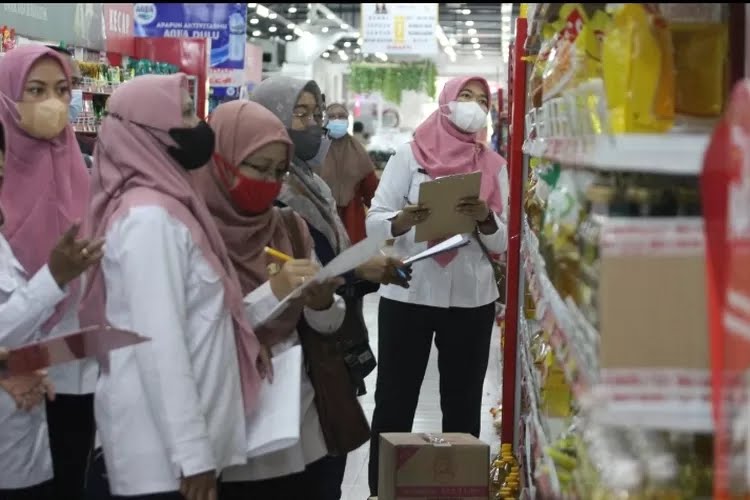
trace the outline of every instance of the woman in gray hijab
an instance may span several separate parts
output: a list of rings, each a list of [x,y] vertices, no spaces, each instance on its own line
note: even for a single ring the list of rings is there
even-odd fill
[[[306,221],[314,240],[315,252],[323,266],[351,245],[345,228],[339,217],[335,200],[327,184],[318,174],[323,164],[330,142],[323,125],[324,102],[319,86],[314,82],[279,76],[267,79],[255,88],[251,99],[273,112],[285,125],[295,147],[295,157],[290,166],[290,175],[277,200],[277,205],[290,207]],[[337,292],[345,299],[348,313],[356,310],[362,330],[361,338],[342,339],[350,359],[366,359],[368,354],[373,359],[370,365],[350,367],[354,380],[358,380],[358,394],[364,394],[363,378],[374,366],[374,359],[370,350],[362,310],[362,296],[378,290],[379,284],[397,284],[407,288],[411,270],[395,259],[379,255],[346,276],[347,284]],[[319,500],[338,500],[341,496],[341,489],[346,463],[346,455],[325,457],[325,467],[320,463],[315,465],[325,493]]]

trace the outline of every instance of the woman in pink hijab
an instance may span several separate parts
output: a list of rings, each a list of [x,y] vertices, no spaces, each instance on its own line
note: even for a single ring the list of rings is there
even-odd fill
[[[57,52],[44,46],[30,45],[10,50],[0,61],[0,92],[17,108],[2,107],[7,138],[4,181],[6,188],[0,192],[0,203],[4,208],[5,222],[3,232],[20,264],[28,276],[32,276],[45,266],[51,251],[62,236],[75,222],[83,218],[88,197],[89,177],[72,128],[68,124],[68,109],[71,97],[71,81],[70,68]],[[61,498],[80,498],[83,492],[86,465],[94,440],[93,391],[97,374],[96,362],[87,361],[70,363],[49,370],[59,394],[55,402],[48,403],[47,414],[55,479],[55,490]],[[76,279],[66,286],[66,295],[42,328],[43,335],[57,336],[77,330],[79,326],[77,312],[80,295],[80,280]]]
[[[238,278],[221,237],[202,198],[191,189],[188,172],[206,165],[214,150],[214,132],[197,118],[184,74],[166,76],[143,75],[119,87],[109,99],[96,146],[91,199],[87,222],[89,233],[108,240],[101,266],[94,269],[84,296],[82,319],[88,324],[106,324],[134,331],[151,339],[146,343],[112,353],[102,368],[95,395],[96,423],[103,453],[97,452],[90,477],[89,498],[150,498],[205,500],[217,498],[216,478],[227,467],[246,463],[245,417],[254,412],[261,379],[268,366],[257,339],[246,319]]]
[[[217,139],[216,153],[209,167],[193,172],[193,185],[205,198],[238,273],[250,323],[257,326],[258,338],[278,356],[300,344],[297,324],[303,320],[319,334],[332,334],[341,327],[346,313],[344,300],[332,293],[343,281],[336,280],[308,288],[309,295],[293,304],[274,320],[266,321],[273,309],[297,286],[315,274],[319,267],[313,251],[313,240],[304,220],[289,209],[280,209],[273,206],[288,171],[294,148],[282,122],[269,110],[257,103],[245,101],[234,101],[217,106],[209,121]],[[302,361],[300,396],[300,439],[296,444],[279,451],[250,459],[247,464],[227,469],[222,476],[221,499],[226,500],[254,498],[267,500],[301,498],[327,500],[340,498],[339,483],[330,479],[333,459],[329,458],[314,400],[315,393]],[[263,250],[268,247],[294,256],[294,239],[300,240],[304,255],[287,262],[276,262],[279,272],[269,273],[269,258]]]
[[[410,432],[433,340],[439,352],[440,391],[443,420],[442,431],[479,434],[483,382],[488,363],[489,347],[495,316],[495,302],[499,297],[491,264],[477,239],[492,253],[505,252],[507,244],[507,232],[503,216],[505,200],[508,194],[504,160],[478,139],[478,134],[486,127],[490,90],[486,81],[478,76],[450,80],[439,96],[439,108],[417,128],[412,142],[401,146],[387,164],[367,217],[367,234],[384,239],[395,238],[394,249],[400,257],[414,255],[428,248],[429,244],[415,242],[413,227],[430,218],[430,207],[416,205],[421,184],[443,176],[482,172],[480,197],[461,200],[454,209],[476,221],[476,235],[468,246],[414,264],[411,287],[407,290],[392,286],[382,286],[379,308],[379,363],[370,449],[369,474],[371,494],[377,497],[379,435],[383,432]]]

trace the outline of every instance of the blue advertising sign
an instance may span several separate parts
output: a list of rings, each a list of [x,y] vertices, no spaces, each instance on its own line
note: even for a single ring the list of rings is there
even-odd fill
[[[238,86],[242,84],[244,65],[247,22],[247,3],[135,3],[134,8],[134,35],[138,37],[162,37],[207,38],[211,40],[211,58],[209,76],[210,84],[217,86]]]

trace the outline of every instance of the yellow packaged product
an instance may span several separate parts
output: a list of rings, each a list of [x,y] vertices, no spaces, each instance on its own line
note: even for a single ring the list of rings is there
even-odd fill
[[[726,25],[721,23],[673,23],[670,27],[675,52],[676,82],[675,108],[677,113],[700,117],[716,117],[721,115],[727,95],[728,65],[728,30]]]
[[[529,94],[532,105],[535,109],[541,107],[543,99],[543,93],[542,89],[543,81],[543,73],[551,52],[553,48],[559,39],[558,33],[562,32],[563,26],[562,21],[558,21],[545,24],[542,30],[543,41],[542,41],[538,55],[534,59],[534,61],[529,82]]]
[[[635,4],[619,4],[612,17],[611,29],[606,33],[602,48],[602,71],[610,115],[610,123],[614,133],[659,133],[668,131],[673,125],[675,110],[675,76],[674,59],[671,32],[655,4]]]

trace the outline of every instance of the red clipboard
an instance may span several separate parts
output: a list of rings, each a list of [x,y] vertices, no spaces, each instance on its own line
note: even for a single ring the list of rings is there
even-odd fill
[[[10,350],[5,361],[0,362],[0,373],[3,377],[7,377],[27,374],[42,369],[72,361],[88,358],[95,358],[106,359],[109,352],[116,349],[132,346],[150,340],[133,332],[110,327],[92,326],[84,329],[61,336],[49,338]]]

